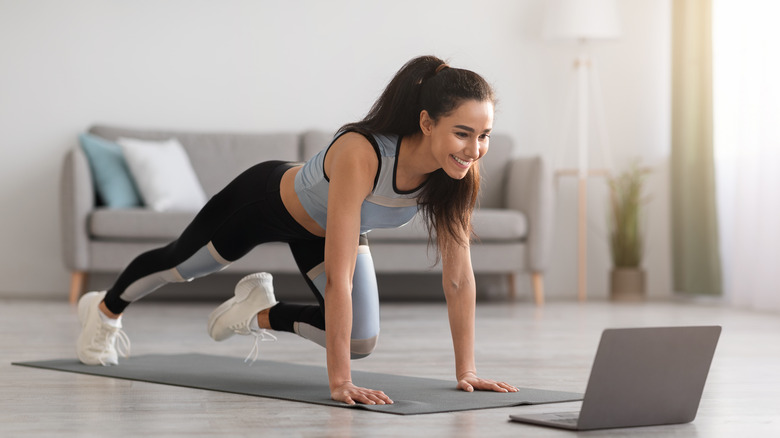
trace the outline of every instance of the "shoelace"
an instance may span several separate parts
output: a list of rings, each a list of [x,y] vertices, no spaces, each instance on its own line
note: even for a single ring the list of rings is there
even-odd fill
[[[99,327],[92,344],[97,347],[101,348],[107,346],[115,346],[116,348],[117,354],[125,358],[129,357],[130,351],[130,339],[122,329],[103,324]],[[102,356],[108,351],[104,350],[99,358],[101,365],[106,366]]]
[[[270,341],[272,342],[277,340],[277,337],[269,332],[265,329],[261,329],[258,331],[250,331],[250,335],[254,336],[254,344],[252,348],[247,356],[244,361],[246,364],[251,359],[250,366],[256,361],[259,354],[259,347],[258,342],[266,342]]]
[[[117,346],[117,353],[124,358],[128,358],[130,354],[130,347],[131,347],[129,338],[126,334],[122,329],[118,329],[116,333],[118,342],[116,346]]]

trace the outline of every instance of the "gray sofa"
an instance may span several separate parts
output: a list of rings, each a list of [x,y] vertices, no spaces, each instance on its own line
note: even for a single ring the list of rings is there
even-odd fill
[[[543,304],[543,274],[548,264],[553,223],[552,181],[542,157],[519,157],[509,137],[496,134],[491,136],[490,150],[481,163],[483,181],[479,207],[472,219],[479,239],[472,244],[472,262],[476,273],[499,273],[508,275],[510,295],[515,296],[517,274],[530,274],[535,303]],[[138,253],[163,245],[176,238],[194,216],[195,212],[156,212],[146,208],[108,209],[96,205],[96,194],[86,156],[78,145],[69,150],[64,158],[61,188],[61,229],[63,262],[71,274],[70,302],[75,302],[82,293],[88,273],[109,273],[121,271]],[[154,140],[178,139],[188,154],[193,168],[207,196],[212,196],[243,170],[258,162],[274,159],[294,161],[306,160],[330,142],[332,133],[313,131],[298,133],[213,133],[156,131],[97,125],[90,128],[89,133],[113,141],[121,137]],[[417,218],[400,229],[371,231],[368,235],[377,273],[416,273],[440,271],[440,264],[432,268],[433,256],[428,250],[425,229]],[[224,272],[243,273],[266,271],[273,273],[298,272],[286,244],[274,243],[259,246],[245,257],[229,266]]]

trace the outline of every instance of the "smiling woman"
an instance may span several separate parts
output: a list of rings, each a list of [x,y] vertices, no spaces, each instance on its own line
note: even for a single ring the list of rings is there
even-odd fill
[[[477,160],[487,153],[489,146],[489,134],[492,130],[493,116],[493,101],[466,100],[449,114],[436,120],[430,117],[426,111],[422,111],[420,124],[423,135],[431,137],[431,152],[435,158],[429,178],[432,180],[429,191],[420,203],[428,220],[430,236],[435,231],[437,236],[445,237],[436,242],[443,247],[450,243],[464,244],[464,238],[469,239],[471,232],[470,216],[475,204],[480,182]],[[451,205],[451,198],[468,200],[469,204]]]
[[[330,144],[304,164],[276,161],[260,163],[243,172],[210,200],[177,239],[164,247],[140,255],[127,266],[109,291],[88,293],[79,301],[79,318],[83,326],[77,345],[79,359],[86,364],[115,365],[123,352],[117,348],[117,339],[129,349],[129,342],[121,329],[120,315],[128,305],[167,283],[188,281],[223,269],[265,242],[287,242],[299,268],[319,305],[303,305],[276,301],[270,273],[255,273],[238,282],[234,296],[212,312],[208,320],[208,334],[218,342],[236,334],[262,336],[266,330],[289,331],[325,347],[331,398],[347,403],[387,404],[393,401],[381,391],[354,386],[351,379],[350,360],[366,357],[373,352],[379,336],[379,304],[377,282],[366,233],[375,228],[400,228],[421,210],[428,223],[430,241],[436,243],[442,264],[442,284],[446,299],[454,349],[457,387],[463,390],[517,391],[509,384],[477,377],[474,353],[475,283],[470,254],[471,218],[479,190],[479,159],[487,153],[493,120],[494,93],[485,80],[474,72],[450,67],[434,56],[411,59],[395,76],[364,120],[342,126]]]
[[[465,126],[458,135],[466,134],[471,129],[484,135],[485,153],[487,149],[488,134],[492,128],[495,95],[491,86],[479,75],[469,70],[454,68],[435,57],[427,56],[411,60],[399,71],[362,121],[346,125],[341,129],[365,132],[393,132],[403,136],[424,136],[434,140],[432,147],[441,140],[444,129],[450,130],[457,125]],[[432,243],[444,246],[453,241],[463,245],[471,233],[471,213],[476,203],[480,182],[478,166],[471,166],[465,176],[456,179],[447,174],[443,167],[425,172],[426,183],[417,202],[426,219]],[[474,126],[460,122],[442,129],[442,119],[452,115],[464,103],[476,104],[484,111],[482,120],[470,119]],[[424,123],[430,126],[440,126],[436,137],[430,137],[434,130],[429,128],[425,133]]]

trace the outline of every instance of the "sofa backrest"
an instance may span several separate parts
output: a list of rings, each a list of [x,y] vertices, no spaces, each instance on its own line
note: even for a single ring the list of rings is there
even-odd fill
[[[167,140],[176,137],[186,150],[193,167],[207,196],[213,196],[239,174],[253,165],[268,160],[305,161],[327,146],[332,140],[334,133],[321,130],[308,131],[301,134],[289,133],[210,133],[137,129],[100,125],[96,125],[89,129],[90,133],[112,141],[122,137],[146,140]],[[512,140],[507,135],[493,134],[490,139],[489,153],[480,160],[480,171],[482,178],[479,206],[485,208],[502,208],[504,203],[506,176],[506,170],[513,153]]]
[[[480,189],[479,207],[484,208],[506,208],[505,202],[507,177],[507,170],[511,160],[514,156],[514,147],[511,139],[508,135],[498,134],[491,134],[488,153],[480,160],[480,174],[482,178]]]
[[[144,130],[97,125],[90,128],[89,132],[100,137],[113,141],[123,137],[147,140],[167,140],[175,137],[185,148],[194,170],[207,196],[212,196],[227,185],[233,178],[253,165],[268,160],[300,161],[300,136],[293,133],[208,133]]]
[[[303,133],[301,141],[301,146],[302,160],[306,161],[328,146],[332,141],[335,133],[321,130],[313,130]]]

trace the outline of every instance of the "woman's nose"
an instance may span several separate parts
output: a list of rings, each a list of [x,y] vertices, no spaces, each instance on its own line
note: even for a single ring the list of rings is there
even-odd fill
[[[473,159],[478,159],[480,155],[479,145],[478,141],[474,141],[474,142],[469,144],[466,148],[464,152],[467,157]]]

